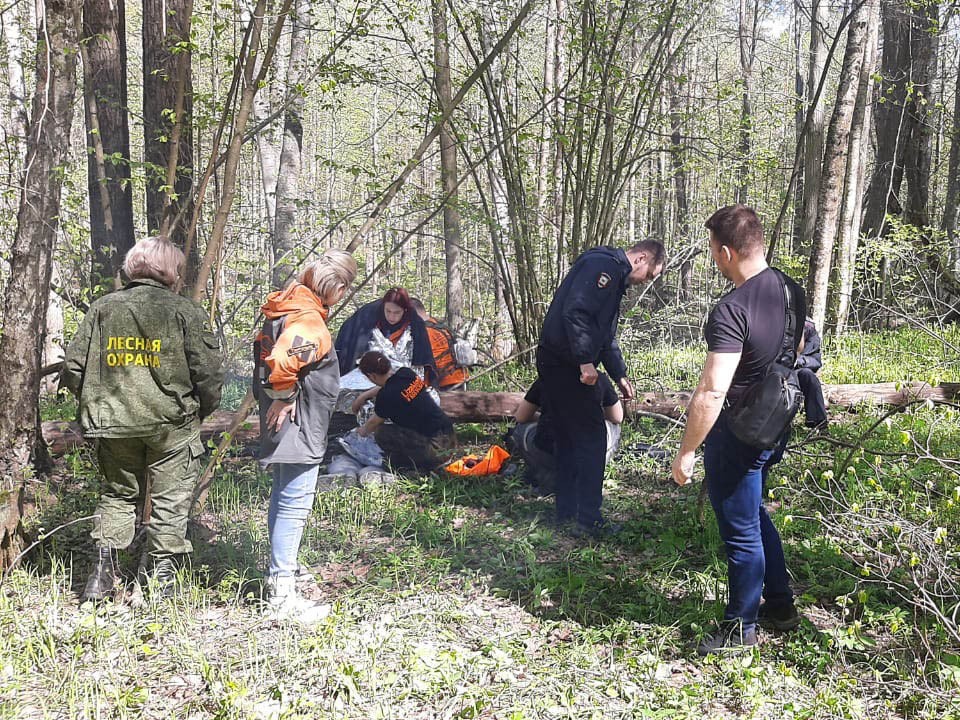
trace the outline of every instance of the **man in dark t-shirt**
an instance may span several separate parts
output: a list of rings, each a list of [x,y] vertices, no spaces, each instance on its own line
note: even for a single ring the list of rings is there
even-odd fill
[[[705,441],[704,458],[705,481],[727,554],[729,595],[723,622],[717,632],[704,638],[697,648],[699,655],[756,645],[758,623],[785,631],[796,627],[800,620],[793,603],[781,541],[763,505],[763,485],[769,468],[776,456],[775,451],[752,447],[738,440],[729,429],[724,408],[736,402],[750,385],[762,378],[784,349],[786,318],[785,289],[791,293],[797,318],[793,347],[800,348],[806,307],[803,291],[795,282],[766,264],[762,226],[754,210],[741,204],[721,208],[705,223],[710,232],[710,253],[720,272],[736,286],[720,300],[710,313],[705,330],[708,353],[697,387],[688,407],[686,426],[680,449],[673,463],[673,479],[681,486],[691,481],[695,450]]]

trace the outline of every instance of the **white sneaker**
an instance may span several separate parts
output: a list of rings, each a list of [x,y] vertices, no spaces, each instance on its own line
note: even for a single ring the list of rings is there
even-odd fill
[[[316,603],[300,595],[296,589],[296,576],[269,576],[266,583],[267,595],[267,605],[265,613],[269,618],[275,620],[296,622],[307,625],[314,624],[324,619],[330,614],[331,608],[329,604]]]

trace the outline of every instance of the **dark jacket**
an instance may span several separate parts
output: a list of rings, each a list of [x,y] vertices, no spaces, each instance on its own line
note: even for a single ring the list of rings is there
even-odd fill
[[[821,344],[821,340],[819,336],[812,320],[807,318],[804,324],[803,334],[804,336],[804,347],[801,355],[797,358],[796,369],[806,368],[816,373],[822,367]]]
[[[361,307],[342,324],[335,341],[335,347],[338,358],[340,375],[344,375],[355,369],[357,360],[369,349],[370,336],[377,323],[382,300],[377,300]],[[430,341],[425,323],[415,312],[410,312],[410,326],[413,342],[413,366],[433,366],[433,356]]]
[[[270,294],[261,309],[266,320],[254,343],[254,393],[259,403],[261,438],[260,463],[264,466],[275,463],[319,464],[324,457],[330,420],[340,387],[337,359],[326,324],[328,310],[311,290],[297,282],[283,290]],[[274,399],[282,399],[296,403],[293,421],[285,420],[278,433],[266,427],[266,414]]]
[[[197,304],[172,292],[160,282],[142,279],[130,282],[122,289],[104,296],[93,303],[67,349],[60,383],[78,397],[78,420],[86,436],[114,438],[148,436],[172,427],[180,427],[211,414],[219,406],[223,376],[223,361],[216,337],[209,331],[206,314]]]
[[[608,247],[599,247],[587,251],[579,257],[557,289],[544,321],[540,339],[538,356],[549,364],[567,364],[577,366],[587,363],[602,364],[615,382],[626,376],[626,367],[616,340],[616,334],[621,301],[626,293],[631,265],[624,250]]]

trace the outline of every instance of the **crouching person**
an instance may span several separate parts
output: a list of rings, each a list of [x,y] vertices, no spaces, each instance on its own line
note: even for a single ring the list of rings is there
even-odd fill
[[[376,387],[360,396],[354,406],[359,406],[369,398],[375,397],[374,414],[357,431],[361,437],[374,436],[389,464],[398,469],[433,470],[446,462],[456,443],[456,439],[452,422],[428,393],[426,384],[409,368],[394,370],[386,356],[376,351],[370,351],[361,356],[359,369]]]
[[[270,558],[266,586],[270,614],[276,619],[312,623],[320,620],[329,613],[329,606],[317,604],[299,595],[296,589],[299,549],[306,522],[311,512],[317,488],[318,471],[325,454],[329,424],[340,388],[339,363],[326,322],[330,307],[340,301],[355,278],[357,266],[353,256],[342,250],[328,250],[317,260],[307,265],[285,289],[270,294],[261,309],[266,320],[254,344],[254,393],[259,403],[261,439],[260,464],[271,469],[273,480],[268,515]]]
[[[223,374],[222,359],[216,337],[209,331],[205,312],[197,304],[172,292],[184,265],[184,254],[165,238],[153,237],[137,243],[125,257],[124,272],[130,280],[123,289],[98,299],[91,306],[67,350],[61,381],[78,399],[78,420],[86,437],[96,439],[98,460],[103,479],[92,536],[98,547],[98,558],[84,588],[82,600],[100,600],[112,595],[117,578],[117,551],[128,547],[134,539],[137,503],[149,481],[151,505],[143,563],[138,577],[151,579],[152,592],[166,598],[173,593],[176,573],[175,560],[193,550],[186,536],[189,511],[200,470],[203,447],[199,435],[200,421],[219,407]]]
[[[554,435],[550,415],[544,408],[543,384],[539,377],[528,390],[514,414],[517,424],[510,434],[511,449],[523,458],[527,469],[525,475],[527,481],[545,495],[554,492],[557,468]],[[617,392],[606,373],[599,372],[597,381],[606,429],[607,438],[605,464],[609,464],[619,446],[624,415],[623,405]]]

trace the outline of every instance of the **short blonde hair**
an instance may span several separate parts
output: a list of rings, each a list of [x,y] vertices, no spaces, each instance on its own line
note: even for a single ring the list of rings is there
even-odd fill
[[[342,250],[331,249],[324,252],[318,259],[307,264],[301,271],[298,277],[298,281],[309,289],[322,300],[326,301],[340,288],[346,289],[355,279],[357,272],[357,262],[350,253]]]
[[[123,271],[130,280],[145,279],[152,279],[171,287],[176,283],[185,264],[185,257],[182,251],[162,235],[144,239],[135,244],[127,253],[124,260]]]

